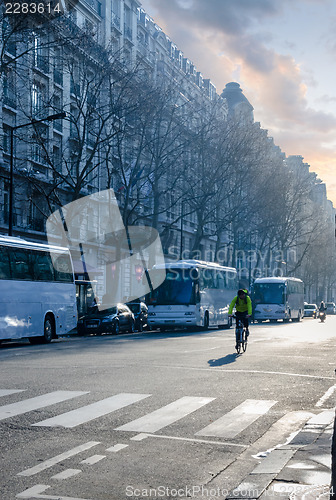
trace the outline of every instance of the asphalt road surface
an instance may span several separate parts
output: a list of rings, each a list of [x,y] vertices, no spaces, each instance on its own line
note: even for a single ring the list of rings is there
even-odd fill
[[[0,345],[1,376],[0,389],[0,444],[1,448],[0,485],[0,500],[28,499],[99,500],[197,498],[225,498],[228,491],[237,486],[271,449],[284,443],[315,414],[335,406],[335,375],[336,317],[329,316],[323,325],[319,320],[305,318],[301,323],[252,325],[247,352],[241,355],[234,353],[234,330],[211,329],[207,331],[111,335],[63,338],[46,345],[32,346],[25,341]]]

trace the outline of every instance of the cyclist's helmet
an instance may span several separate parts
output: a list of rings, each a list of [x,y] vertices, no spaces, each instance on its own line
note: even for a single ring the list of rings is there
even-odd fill
[[[238,296],[247,295],[247,290],[243,289],[239,289],[237,293]]]

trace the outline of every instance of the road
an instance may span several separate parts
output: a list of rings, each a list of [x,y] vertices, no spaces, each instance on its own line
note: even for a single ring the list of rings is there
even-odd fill
[[[247,353],[237,356],[234,352],[234,331],[213,329],[200,332],[148,333],[63,338],[46,345],[32,346],[25,342],[2,344],[0,348],[1,375],[0,396],[1,467],[1,500],[12,500],[19,498],[69,500],[120,500],[130,498],[225,498],[227,492],[239,484],[269,450],[285,442],[295,432],[299,431],[311,416],[335,405],[335,375],[336,317],[328,317],[325,324],[307,317],[302,323],[252,325]]]

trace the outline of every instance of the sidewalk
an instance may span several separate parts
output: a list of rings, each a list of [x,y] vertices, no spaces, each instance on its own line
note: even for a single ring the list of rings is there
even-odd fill
[[[290,443],[275,449],[246,477],[244,481],[227,496],[227,500],[257,500],[267,500],[280,498],[290,500],[329,500],[331,473],[331,446],[335,414],[335,409],[324,411],[310,419],[299,433],[294,437]]]

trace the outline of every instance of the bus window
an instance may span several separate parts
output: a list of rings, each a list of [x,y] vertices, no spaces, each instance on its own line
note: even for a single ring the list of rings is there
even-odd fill
[[[0,279],[7,280],[11,279],[9,256],[8,249],[4,246],[0,246]]]
[[[10,248],[10,260],[12,272],[12,279],[17,280],[23,280],[32,281],[34,280],[33,265],[32,261],[30,257],[30,252],[25,249],[14,249]]]
[[[34,277],[35,281],[54,281],[54,271],[50,254],[47,252],[34,251],[33,257],[34,265]]]
[[[73,282],[74,280],[72,272],[72,268],[71,263],[70,256],[66,254],[62,254],[58,255],[53,254],[53,260],[55,276],[55,280],[61,282]]]

